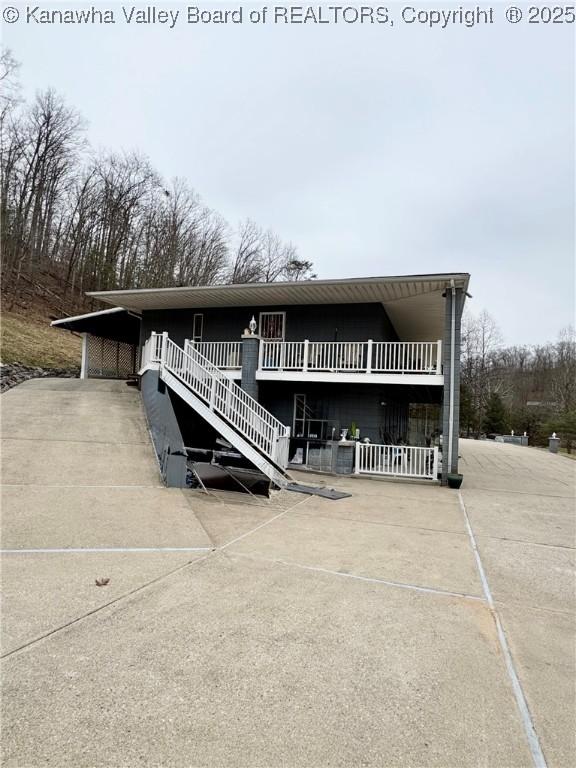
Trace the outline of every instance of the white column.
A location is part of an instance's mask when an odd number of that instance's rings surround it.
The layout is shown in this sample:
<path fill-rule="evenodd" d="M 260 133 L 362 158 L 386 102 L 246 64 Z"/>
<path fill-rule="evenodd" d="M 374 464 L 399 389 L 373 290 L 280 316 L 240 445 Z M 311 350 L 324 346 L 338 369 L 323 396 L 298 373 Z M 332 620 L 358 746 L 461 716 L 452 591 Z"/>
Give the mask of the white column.
<path fill-rule="evenodd" d="M 367 343 L 367 356 L 366 369 L 366 373 L 372 373 L 372 368 L 373 340 L 369 339 Z"/>
<path fill-rule="evenodd" d="M 84 379 L 88 378 L 89 366 L 88 341 L 89 333 L 82 333 L 82 344 L 81 363 L 81 367 L 80 378 Z"/>
<path fill-rule="evenodd" d="M 437 353 L 436 368 L 436 372 L 439 376 L 442 372 L 442 341 L 438 339 L 437 344 Z"/>
<path fill-rule="evenodd" d="M 355 444 L 355 455 L 354 470 L 354 474 L 360 474 L 360 459 L 361 445 L 359 439 Z"/>
<path fill-rule="evenodd" d="M 167 351 L 168 333 L 169 332 L 163 332 L 162 335 L 161 364 L 165 364 L 166 360 Z"/>

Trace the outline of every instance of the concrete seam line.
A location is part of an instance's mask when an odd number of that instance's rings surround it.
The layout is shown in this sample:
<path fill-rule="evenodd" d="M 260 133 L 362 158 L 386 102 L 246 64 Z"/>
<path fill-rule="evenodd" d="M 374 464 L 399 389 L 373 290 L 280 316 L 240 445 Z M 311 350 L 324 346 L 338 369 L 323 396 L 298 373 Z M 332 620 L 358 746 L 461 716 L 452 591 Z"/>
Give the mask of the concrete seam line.
<path fill-rule="evenodd" d="M 180 489 L 180 493 L 183 499 L 187 512 L 190 512 L 197 523 L 204 532 L 208 540 L 212 543 L 212 547 L 216 549 L 216 542 L 198 515 L 196 511 L 192 506 L 187 497 L 185 493 L 185 489 Z"/>
<path fill-rule="evenodd" d="M 230 541 L 218 548 L 220 551 L 243 539 L 282 517 L 300 505 L 310 500 L 312 496 L 306 496 L 292 506 L 276 515 L 270 519 L 260 524 L 255 528 Z"/>
<path fill-rule="evenodd" d="M 398 523 L 394 523 L 374 520 L 370 520 L 359 518 L 353 518 L 327 514 L 320 514 L 315 509 L 310 512 L 303 511 L 303 516 L 312 516 L 316 518 L 326 519 L 332 521 L 337 520 L 347 522 L 352 522 L 370 525 L 378 525 L 384 527 L 398 527 L 413 530 L 419 530 L 433 533 L 452 534 L 460 536 L 467 536 L 467 531 L 461 531 L 433 528 L 422 526 Z"/>
<path fill-rule="evenodd" d="M 7 658 L 26 649 L 59 632 L 82 621 L 99 612 L 141 591 L 166 578 L 192 565 L 195 565 L 206 560 L 211 555 L 213 550 L 195 561 L 190 561 L 166 573 L 162 574 L 154 579 L 127 592 L 100 606 L 53 629 L 48 632 L 33 639 L 16 648 L 1 655 L 1 659 Z"/>
<path fill-rule="evenodd" d="M 576 547 L 566 545 L 562 545 L 522 540 L 506 537 L 499 537 L 486 534 L 477 534 L 477 538 L 480 539 L 486 538 L 495 541 L 500 541 L 523 544 L 528 546 L 545 547 L 555 549 L 564 549 L 572 551 L 576 550 Z"/>
<path fill-rule="evenodd" d="M 310 497 L 306 497 L 289 508 L 265 523 L 258 525 L 257 527 L 219 548 L 213 548 L 204 555 L 195 560 L 186 563 L 145 583 L 82 615 L 73 619 L 66 623 L 47 632 L 0 656 L 1 659 L 7 658 L 17 653 L 21 652 L 43 640 L 69 627 L 74 625 L 107 608 L 185 569 L 199 564 L 205 561 L 239 539 L 244 538 L 254 532 L 285 514 L 300 504 L 308 501 Z"/>
<path fill-rule="evenodd" d="M 37 483 L 5 483 L 0 485 L 0 487 L 5 488 L 35 487 L 46 488 L 66 488 L 70 489 L 77 488 L 90 488 L 99 489 L 99 490 L 108 488 L 115 489 L 166 489 L 166 486 L 162 485 L 109 485 L 105 484 L 97 485 L 88 485 L 76 484 L 72 485 Z"/>
<path fill-rule="evenodd" d="M 268 558 L 237 552 L 231 552 L 230 555 L 242 557 L 296 568 L 356 580 L 420 592 L 463 599 L 476 601 L 484 603 L 485 599 L 480 596 L 469 595 L 465 593 L 455 592 L 406 583 L 387 580 L 375 577 L 369 577 L 327 569 L 317 566 L 310 566 L 284 560 Z"/>
<path fill-rule="evenodd" d="M 554 615 L 574 617 L 574 612 L 553 608 L 547 608 L 540 606 L 501 600 L 494 600 L 495 605 L 505 607 L 522 608 L 527 610 L 546 613 L 550 613 Z"/>
<path fill-rule="evenodd" d="M 148 442 L 143 440 L 136 441 L 86 440 L 59 438 L 43 438 L 8 436 L 2 436 L 1 440 L 5 441 L 40 442 L 59 442 L 57 443 L 91 444 L 113 446 L 133 446 L 148 445 Z"/>
<path fill-rule="evenodd" d="M 73 554 L 92 553 L 144 553 L 167 552 L 183 552 L 212 551 L 215 547 L 127 547 L 121 548 L 104 547 L 100 548 L 44 548 L 0 549 L 0 555 L 5 554 L 60 554 L 69 553 Z"/>
<path fill-rule="evenodd" d="M 541 493 L 529 491 L 522 491 L 494 488 L 479 488 L 481 487 L 469 489 L 475 492 L 482 492 L 500 494 L 505 493 L 515 495 L 527 495 L 548 498 L 557 498 L 573 500 L 576 497 L 561 494 Z"/>
<path fill-rule="evenodd" d="M 504 657 L 506 668 L 511 684 L 535 768 L 547 768 L 546 762 L 521 683 L 519 678 L 505 633 L 495 606 L 475 538 L 461 492 L 458 491 L 459 502 L 464 518 L 483 589 L 495 623 L 499 643 Z"/>

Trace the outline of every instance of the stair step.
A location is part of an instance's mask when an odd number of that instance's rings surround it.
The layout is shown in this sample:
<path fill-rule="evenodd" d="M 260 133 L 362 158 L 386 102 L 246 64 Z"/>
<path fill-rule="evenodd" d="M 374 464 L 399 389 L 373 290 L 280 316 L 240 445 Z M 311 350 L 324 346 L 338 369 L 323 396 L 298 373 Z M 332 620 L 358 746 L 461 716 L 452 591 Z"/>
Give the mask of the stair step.
<path fill-rule="evenodd" d="M 281 443 L 286 449 L 282 456 L 287 464 L 287 450 L 288 438 L 287 429 L 257 402 L 226 377 L 207 360 L 195 350 L 185 351 L 165 336 L 165 344 L 169 349 L 164 349 L 160 368 L 160 376 L 164 382 L 253 464 L 279 487 L 284 488 L 292 480 L 279 461 Z"/>

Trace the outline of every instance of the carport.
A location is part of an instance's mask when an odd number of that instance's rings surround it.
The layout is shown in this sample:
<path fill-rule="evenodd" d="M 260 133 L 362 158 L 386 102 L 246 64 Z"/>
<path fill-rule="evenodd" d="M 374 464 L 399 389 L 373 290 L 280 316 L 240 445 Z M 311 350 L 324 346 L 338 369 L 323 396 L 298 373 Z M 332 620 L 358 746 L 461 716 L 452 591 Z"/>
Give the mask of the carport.
<path fill-rule="evenodd" d="M 81 378 L 114 378 L 123 379 L 135 374 L 138 369 L 138 355 L 140 328 L 140 316 L 121 307 L 116 307 L 82 315 L 60 319 L 52 322 L 52 326 L 70 331 L 82 336 Z"/>

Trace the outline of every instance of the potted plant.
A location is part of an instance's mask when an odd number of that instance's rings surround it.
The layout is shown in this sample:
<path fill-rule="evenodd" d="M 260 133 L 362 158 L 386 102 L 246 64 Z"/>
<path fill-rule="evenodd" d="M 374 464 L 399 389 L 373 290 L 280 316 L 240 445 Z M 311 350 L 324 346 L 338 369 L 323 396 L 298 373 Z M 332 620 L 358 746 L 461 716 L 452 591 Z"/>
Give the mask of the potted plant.
<path fill-rule="evenodd" d="M 448 487 L 454 489 L 458 489 L 461 487 L 463 480 L 463 475 L 459 473 L 448 473 L 447 478 L 448 483 Z"/>

